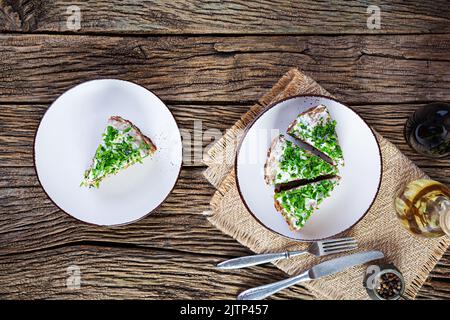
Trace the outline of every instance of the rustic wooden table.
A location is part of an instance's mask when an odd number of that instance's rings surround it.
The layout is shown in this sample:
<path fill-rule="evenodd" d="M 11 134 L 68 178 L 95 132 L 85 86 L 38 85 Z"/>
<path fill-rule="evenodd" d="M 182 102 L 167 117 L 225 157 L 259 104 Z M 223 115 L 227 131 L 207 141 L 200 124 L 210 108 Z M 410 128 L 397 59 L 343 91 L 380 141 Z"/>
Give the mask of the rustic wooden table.
<path fill-rule="evenodd" d="M 354 107 L 377 130 L 396 145 L 434 179 L 450 184 L 450 166 L 448 160 L 431 160 L 416 154 L 406 145 L 402 132 L 404 123 L 409 114 L 419 106 L 431 101 L 450 101 L 450 5 L 448 1 L 375 1 L 381 10 L 381 29 L 368 28 L 367 21 L 377 10 L 366 12 L 371 1 L 243 1 L 168 1 L 108 0 L 88 1 L 0 0 L 0 298 L 168 298 L 232 299 L 243 289 L 286 277 L 281 271 L 268 265 L 232 272 L 217 271 L 213 265 L 224 259 L 249 253 L 246 248 L 211 226 L 202 214 L 215 190 L 202 177 L 203 165 L 186 163 L 173 193 L 159 210 L 141 221 L 124 227 L 102 228 L 80 223 L 57 209 L 45 195 L 38 183 L 33 166 L 33 137 L 42 115 L 54 99 L 70 87 L 90 79 L 115 78 L 133 81 L 153 91 L 168 104 L 180 127 L 190 131 L 214 129 L 226 130 L 268 89 L 290 68 L 298 66 L 341 100 Z M 450 254 L 449 250 L 435 268 L 420 293 L 419 298 L 450 298 Z M 80 267 L 82 282 L 81 289 L 67 289 L 68 269 L 72 264 Z M 296 287 L 278 294 L 275 298 L 308 298 Z M 193 119 L 203 120 L 203 128 L 194 130 Z M 77 30 L 78 8 L 81 14 L 81 29 Z"/>

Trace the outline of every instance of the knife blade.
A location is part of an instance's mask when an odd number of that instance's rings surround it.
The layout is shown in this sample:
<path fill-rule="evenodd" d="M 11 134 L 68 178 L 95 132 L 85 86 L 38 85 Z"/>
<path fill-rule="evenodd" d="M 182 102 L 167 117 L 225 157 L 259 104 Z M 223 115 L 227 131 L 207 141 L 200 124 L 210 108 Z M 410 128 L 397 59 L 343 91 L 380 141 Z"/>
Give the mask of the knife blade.
<path fill-rule="evenodd" d="M 273 283 L 254 288 L 248 289 L 237 296 L 238 300 L 252 300 L 263 299 L 281 290 L 301 282 L 328 276 L 345 270 L 351 267 L 364 264 L 371 261 L 380 259 L 384 257 L 383 253 L 379 251 L 367 251 L 328 260 L 313 267 L 296 276 Z"/>
<path fill-rule="evenodd" d="M 367 262 L 383 258 L 384 254 L 379 251 L 367 251 L 336 258 L 320 263 L 310 269 L 309 270 L 308 274 L 311 279 L 315 279 L 323 277 L 337 273 L 354 266 L 363 264 Z"/>

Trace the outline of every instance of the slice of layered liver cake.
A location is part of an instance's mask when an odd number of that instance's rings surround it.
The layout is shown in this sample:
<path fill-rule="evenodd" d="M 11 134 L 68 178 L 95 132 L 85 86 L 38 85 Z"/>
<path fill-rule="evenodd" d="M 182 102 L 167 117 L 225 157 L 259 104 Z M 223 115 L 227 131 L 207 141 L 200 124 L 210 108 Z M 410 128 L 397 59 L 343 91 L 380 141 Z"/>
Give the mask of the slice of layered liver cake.
<path fill-rule="evenodd" d="M 337 168 L 319 157 L 287 140 L 283 135 L 279 135 L 274 139 L 268 152 L 268 157 L 264 169 L 264 175 L 266 183 L 278 187 L 294 183 L 301 183 L 310 182 L 315 179 L 324 176 L 334 176 L 337 172 Z"/>
<path fill-rule="evenodd" d="M 336 125 L 336 121 L 332 119 L 326 107 L 321 105 L 309 109 L 299 115 L 290 125 L 287 130 L 288 134 L 310 145 L 322 153 L 335 165 L 344 165 L 344 160 L 343 155 L 335 129 Z"/>
<path fill-rule="evenodd" d="M 325 198 L 329 197 L 331 192 L 339 182 L 339 177 L 334 177 L 329 179 L 323 180 L 276 193 L 274 194 L 275 207 L 283 216 L 291 229 L 294 230 L 300 230 L 305 224 L 311 215 L 323 201 Z"/>

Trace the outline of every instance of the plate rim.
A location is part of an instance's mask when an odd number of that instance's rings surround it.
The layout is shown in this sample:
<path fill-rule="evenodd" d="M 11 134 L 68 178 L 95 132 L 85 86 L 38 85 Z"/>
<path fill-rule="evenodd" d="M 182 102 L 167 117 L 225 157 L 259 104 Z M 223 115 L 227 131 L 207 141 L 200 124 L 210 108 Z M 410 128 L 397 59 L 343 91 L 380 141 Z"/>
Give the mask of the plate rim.
<path fill-rule="evenodd" d="M 379 193 L 381 185 L 384 167 L 383 166 L 383 156 L 382 156 L 380 144 L 376 136 L 373 128 L 368 124 L 366 120 L 359 115 L 354 109 L 335 98 L 320 94 L 300 94 L 287 97 L 270 104 L 245 127 L 244 133 L 238 144 L 236 151 L 236 155 L 234 163 L 235 179 L 238 193 L 244 205 L 247 210 L 259 224 L 269 231 L 291 240 L 299 242 L 312 242 L 319 241 L 335 237 L 351 229 L 365 217 L 372 207 Z M 241 191 L 238 174 L 238 162 L 239 154 L 241 150 L 242 144 L 249 131 L 256 122 L 261 117 L 267 112 L 279 104 L 297 98 L 305 98 L 308 97 L 312 97 L 328 99 L 338 103 L 347 108 L 355 114 L 366 124 L 375 140 L 377 146 L 380 159 L 380 174 L 377 189 L 371 202 L 364 214 L 355 222 L 353 224 L 342 231 L 328 237 L 312 239 L 300 239 L 291 237 L 274 230 L 262 222 L 250 209 Z"/>
<path fill-rule="evenodd" d="M 72 215 L 68 212 L 62 209 L 50 196 L 44 187 L 39 176 L 36 164 L 36 137 L 43 120 L 48 111 L 51 109 L 61 96 L 79 86 L 92 82 L 110 80 L 128 83 L 141 87 L 155 96 L 164 106 L 168 110 L 178 129 L 180 140 L 182 143 L 182 136 L 177 122 L 172 112 L 157 94 L 141 85 L 133 81 L 113 78 L 100 78 L 98 79 L 93 79 L 82 82 L 72 86 L 59 95 L 50 105 L 44 113 L 40 120 L 38 125 L 34 133 L 33 142 L 33 166 L 39 185 L 49 200 L 62 212 L 72 218 L 82 223 L 93 226 L 110 228 L 124 226 L 137 222 L 147 217 L 162 206 L 167 199 L 172 193 L 180 177 L 183 164 L 183 146 L 181 142 L 181 161 L 177 176 L 171 189 L 161 202 L 152 210 L 139 218 L 127 222 L 114 224 L 98 224 L 82 220 Z"/>

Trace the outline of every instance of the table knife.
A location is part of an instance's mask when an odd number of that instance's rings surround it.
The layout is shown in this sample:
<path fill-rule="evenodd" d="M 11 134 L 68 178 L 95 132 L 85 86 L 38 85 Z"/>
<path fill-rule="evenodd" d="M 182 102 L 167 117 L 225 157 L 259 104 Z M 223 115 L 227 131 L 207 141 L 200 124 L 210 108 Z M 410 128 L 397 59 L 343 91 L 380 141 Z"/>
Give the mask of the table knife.
<path fill-rule="evenodd" d="M 296 276 L 273 283 L 249 289 L 238 295 L 237 300 L 254 300 L 263 299 L 281 290 L 304 281 L 312 280 L 328 276 L 342 271 L 351 267 L 364 264 L 371 261 L 383 258 L 384 254 L 379 251 L 366 251 L 329 260 L 318 264 Z"/>

